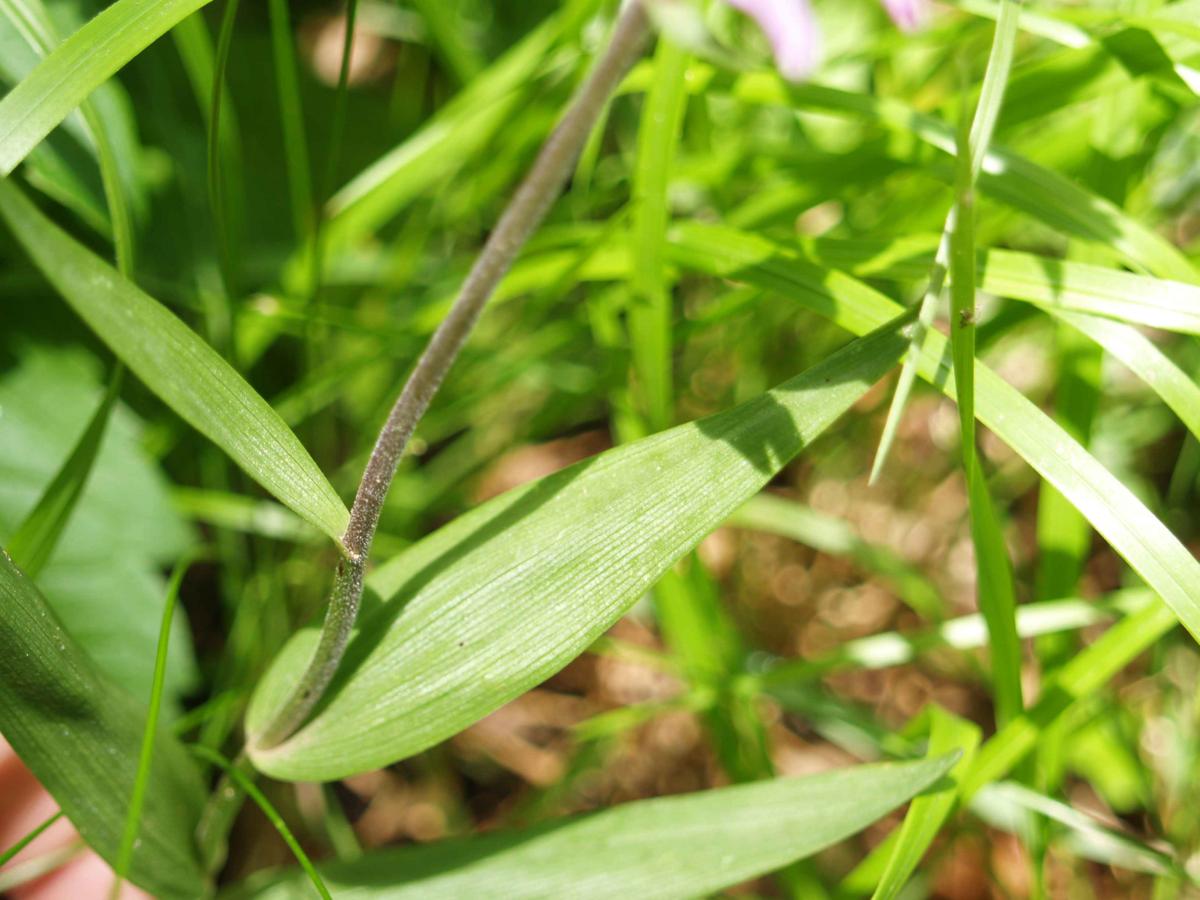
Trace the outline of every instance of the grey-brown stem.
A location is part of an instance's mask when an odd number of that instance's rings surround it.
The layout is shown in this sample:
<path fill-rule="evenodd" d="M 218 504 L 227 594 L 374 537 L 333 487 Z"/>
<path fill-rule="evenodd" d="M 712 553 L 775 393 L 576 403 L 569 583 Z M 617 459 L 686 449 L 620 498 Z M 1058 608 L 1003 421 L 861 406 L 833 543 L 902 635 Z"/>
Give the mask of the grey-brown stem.
<path fill-rule="evenodd" d="M 262 749 L 280 744 L 303 723 L 330 683 L 346 649 L 361 601 L 364 570 L 386 495 L 409 440 L 495 288 L 526 241 L 538 227 L 563 188 L 583 146 L 606 101 L 641 52 L 649 30 L 643 0 L 630 0 L 620 15 L 607 48 L 578 91 L 563 118 L 546 141 L 534 163 L 481 250 L 449 314 L 439 326 L 413 370 L 378 437 L 357 492 L 343 540 L 347 555 L 339 565 L 319 643 L 309 666 L 274 721 L 252 740 Z"/>

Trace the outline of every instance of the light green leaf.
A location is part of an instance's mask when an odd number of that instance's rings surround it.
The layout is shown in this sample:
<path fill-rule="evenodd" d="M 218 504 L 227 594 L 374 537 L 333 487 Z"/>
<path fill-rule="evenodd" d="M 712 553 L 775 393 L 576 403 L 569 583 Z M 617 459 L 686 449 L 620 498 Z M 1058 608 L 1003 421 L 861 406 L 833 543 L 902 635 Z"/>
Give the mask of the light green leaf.
<path fill-rule="evenodd" d="M 852 344 L 809 371 L 743 406 L 618 448 L 506 494 L 461 517 L 372 574 L 367 584 L 381 598 L 365 608 L 342 668 L 312 720 L 283 744 L 266 751 L 251 748 L 251 759 L 263 772 L 287 779 L 328 780 L 395 762 L 450 736 L 545 679 L 585 650 L 680 558 L 766 482 L 779 468 L 832 424 L 898 357 L 903 340 L 891 326 Z M 313 648 L 316 631 L 304 630 L 286 647 L 256 691 L 248 715 L 248 732 L 254 735 L 272 715 Z"/>
<path fill-rule="evenodd" d="M 955 758 L 946 756 L 916 762 L 859 766 L 799 779 L 774 779 L 680 796 L 632 802 L 591 815 L 551 822 L 520 832 L 502 832 L 418 847 L 372 853 L 354 861 L 322 867 L 324 880 L 336 897 L 389 900 L 502 896 L 508 898 L 678 898 L 705 896 L 808 856 L 855 833 L 932 784 L 950 768 Z M 303 897 L 307 882 L 298 871 L 255 886 L 253 882 L 234 896 L 263 898 Z"/>
<path fill-rule="evenodd" d="M 1050 418 L 980 361 L 976 363 L 976 409 L 978 418 L 1078 508 L 1106 540 L 1163 599 L 1193 635 L 1200 637 L 1200 563 L 1137 497 Z M 902 307 L 846 274 L 819 270 L 767 240 L 717 226 L 690 223 L 676 227 L 672 254 L 676 260 L 697 270 L 758 285 L 785 295 L 853 332 L 864 333 L 895 317 Z M 947 340 L 938 332 L 930 331 L 922 348 L 919 374 L 949 397 L 955 396 Z"/>
<path fill-rule="evenodd" d="M 170 506 L 166 480 L 139 444 L 141 424 L 121 403 L 117 403 L 97 452 L 93 470 L 55 548 L 35 581 L 60 621 L 105 676 L 143 702 L 150 694 L 158 620 L 163 606 L 164 584 L 159 571 L 175 562 L 194 543 L 194 536 Z M 34 509 L 104 397 L 97 362 L 81 352 L 34 348 L 22 351 L 15 366 L 0 379 L 0 543 L 11 536 Z M 195 684 L 197 674 L 185 618 L 177 615 L 167 674 L 168 709 L 173 711 L 178 697 Z"/>
<path fill-rule="evenodd" d="M 78 501 L 91 474 L 112 411 L 117 400 L 121 381 L 119 369 L 111 378 L 105 395 L 73 449 L 7 544 L 7 550 L 14 561 L 30 577 L 36 578 L 49 558 Z"/>
<path fill-rule="evenodd" d="M 349 517 L 344 505 L 304 447 L 273 410 L 228 363 L 173 314 L 48 220 L 10 180 L 0 180 L 0 214 L 38 267 L 69 304 L 149 388 L 155 391 L 174 411 L 221 447 L 239 466 L 294 511 L 338 541 Z"/>
<path fill-rule="evenodd" d="M 0 174 L 7 175 L 60 123 L 97 88 L 146 47 L 182 19 L 204 5 L 209 0 L 117 0 L 62 43 L 0 101 Z"/>
<path fill-rule="evenodd" d="M 144 714 L 140 703 L 100 675 L 79 647 L 62 628 L 30 580 L 17 569 L 6 554 L 0 552 L 0 731 L 61 807 L 91 847 L 112 864 L 116 861 L 124 820 L 136 774 Z M 205 793 L 197 770 L 178 741 L 164 731 L 159 735 L 140 830 L 129 874 L 133 882 L 161 897 L 196 897 L 206 887 L 193 846 L 192 833 Z"/>

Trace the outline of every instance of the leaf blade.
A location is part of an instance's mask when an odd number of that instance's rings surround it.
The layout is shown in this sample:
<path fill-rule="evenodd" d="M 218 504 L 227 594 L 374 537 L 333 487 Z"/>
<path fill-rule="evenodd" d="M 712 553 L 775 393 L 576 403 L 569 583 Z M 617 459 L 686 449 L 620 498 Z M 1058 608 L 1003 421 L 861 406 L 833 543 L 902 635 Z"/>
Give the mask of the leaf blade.
<path fill-rule="evenodd" d="M 218 354 L 179 319 L 48 220 L 11 181 L 0 179 L 0 215 L 49 281 L 78 314 L 148 387 L 178 414 L 228 453 L 246 472 L 297 513 L 338 542 L 349 515 L 343 503 L 299 441 L 269 405 Z"/>

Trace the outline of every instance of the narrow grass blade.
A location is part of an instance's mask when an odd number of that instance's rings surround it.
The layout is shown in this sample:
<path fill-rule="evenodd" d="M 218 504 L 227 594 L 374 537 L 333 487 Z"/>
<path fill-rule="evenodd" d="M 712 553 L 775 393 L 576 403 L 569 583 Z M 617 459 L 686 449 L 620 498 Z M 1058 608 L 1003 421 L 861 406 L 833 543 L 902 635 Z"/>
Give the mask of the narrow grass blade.
<path fill-rule="evenodd" d="M 282 817 L 250 777 L 215 751 L 202 745 L 194 745 L 189 748 L 195 755 L 221 768 L 244 793 L 251 797 L 294 855 L 312 886 L 323 900 L 333 900 L 322 878 Z"/>
<path fill-rule="evenodd" d="M 379 598 L 365 604 L 341 670 L 312 719 L 282 745 L 250 754 L 257 768 L 275 777 L 326 780 L 388 764 L 440 741 L 537 684 L 585 650 L 668 569 L 849 408 L 898 357 L 903 340 L 891 322 L 876 334 L 851 344 L 812 369 L 748 404 L 613 450 L 504 495 L 459 518 L 370 575 L 367 585 Z M 253 696 L 246 725 L 252 735 L 263 727 L 309 657 L 317 633 L 311 629 L 300 632 L 281 653 Z"/>
<path fill-rule="evenodd" d="M 298 243 L 302 245 L 311 233 L 315 211 L 312 179 L 292 28 L 287 0 L 269 0 L 269 11 L 273 58 L 294 231 Z"/>
<path fill-rule="evenodd" d="M 1091 524 L 1169 606 L 1193 635 L 1200 637 L 1200 563 L 1147 507 L 1101 464 L 1031 402 L 978 360 L 975 368 L 977 417 L 1075 505 Z M 848 275 L 819 269 L 787 253 L 770 241 L 717 226 L 690 223 L 674 228 L 671 257 L 691 269 L 751 283 L 790 298 L 855 333 L 864 333 L 894 318 L 902 307 Z M 922 349 L 918 373 L 948 396 L 955 396 L 946 338 L 931 330 Z"/>
<path fill-rule="evenodd" d="M 227 100 L 225 77 L 240 0 L 226 0 L 215 55 L 209 100 L 207 155 L 208 191 L 218 253 L 226 293 L 233 294 L 236 284 L 233 239 L 226 202 L 226 186 L 222 170 L 222 109 Z"/>
<path fill-rule="evenodd" d="M 9 848 L 0 853 L 0 868 L 5 865 L 47 830 L 56 822 L 63 817 L 64 813 L 60 810 L 52 814 Z"/>
<path fill-rule="evenodd" d="M 885 869 L 873 895 L 873 900 L 890 900 L 898 896 L 915 871 L 929 846 L 954 809 L 956 797 L 955 782 L 969 766 L 981 738 L 980 729 L 973 723 L 952 714 L 936 705 L 927 706 L 929 722 L 928 755 L 933 759 L 955 751 L 961 755 L 947 776 L 952 783 L 941 789 L 916 798 L 910 806 Z"/>
<path fill-rule="evenodd" d="M 764 492 L 751 499 L 727 520 L 727 524 L 735 527 L 752 529 L 787 537 L 827 554 L 849 558 L 867 570 L 883 578 L 912 609 L 928 621 L 940 621 L 946 613 L 946 604 L 937 587 L 919 570 L 887 547 L 866 542 L 844 521 L 821 513 L 809 507 Z"/>
<path fill-rule="evenodd" d="M 368 853 L 356 861 L 322 866 L 326 883 L 339 895 L 393 900 L 498 896 L 509 898 L 620 898 L 652 896 L 661 900 L 707 896 L 815 853 L 855 833 L 936 782 L 949 770 L 954 758 L 945 756 L 914 762 L 853 767 L 800 779 L 774 779 L 680 796 L 632 802 L 591 815 L 556 821 L 523 831 L 501 832 L 429 845 Z M 249 883 L 233 896 L 264 900 L 294 896 L 302 878 L 299 873 L 272 876 Z"/>
<path fill-rule="evenodd" d="M 122 376 L 119 367 L 110 379 L 105 395 L 73 449 L 28 515 L 9 540 L 7 551 L 15 563 L 30 578 L 36 578 L 50 557 L 90 477 L 112 411 L 118 398 Z"/>
<path fill-rule="evenodd" d="M 84 101 L 88 95 L 152 42 L 185 17 L 204 5 L 209 0 L 117 0 L 57 47 L 43 62 L 0 101 L 0 175 L 8 175 L 45 136 Z"/>
<path fill-rule="evenodd" d="M 24 762 L 53 797 L 90 846 L 112 865 L 116 861 L 125 813 L 136 774 L 144 716 L 142 705 L 98 674 L 82 650 L 62 628 L 30 580 L 17 569 L 6 554 L 0 553 L 0 730 Z M 199 773 L 178 742 L 162 731 L 158 736 L 138 839 L 140 849 L 133 857 L 128 877 L 136 884 L 163 898 L 191 898 L 206 891 L 193 846 L 192 833 L 204 793 Z"/>
<path fill-rule="evenodd" d="M 156 738 L 158 734 L 164 687 L 170 635 L 175 607 L 183 577 L 192 562 L 192 558 L 185 558 L 176 565 L 167 589 L 156 651 L 154 674 L 146 721 L 138 758 L 138 765 L 124 823 L 124 827 L 113 871 L 115 875 L 112 897 L 119 897 L 121 883 L 129 873 L 151 776 Z"/>
<path fill-rule="evenodd" d="M 655 77 L 644 103 L 639 126 L 637 160 L 633 175 L 631 304 L 629 326 L 636 390 L 651 433 L 671 426 L 673 417 L 672 352 L 672 293 L 664 275 L 664 254 L 669 217 L 668 188 L 686 102 L 684 76 L 689 58 L 686 50 L 662 36 L 654 59 Z"/>
<path fill-rule="evenodd" d="M 1003 0 L 995 31 L 980 97 L 966 142 L 960 142 L 959 155 L 965 148 L 968 159 L 960 164 L 958 195 L 961 201 L 964 191 L 971 191 L 984 163 L 1001 106 L 1014 54 L 1018 30 L 1021 0 Z M 925 334 L 933 323 L 950 261 L 952 236 L 958 227 L 956 211 L 952 210 L 947 220 L 912 334 L 910 351 L 906 356 L 888 414 L 869 479 L 874 482 L 881 473 L 895 438 L 899 424 L 915 381 L 918 350 Z M 973 477 L 968 471 L 968 480 Z"/>
<path fill-rule="evenodd" d="M 1177 416 L 1193 435 L 1200 437 L 1200 387 L 1140 331 L 1126 324 L 1084 314 L 1053 311 L 1054 316 L 1084 335 L 1125 365 L 1150 387 Z"/>
<path fill-rule="evenodd" d="M 48 220 L 10 180 L 0 180 L 0 214 L 36 265 L 72 307 L 126 364 L 179 415 L 216 443 L 263 486 L 308 521 L 338 541 L 349 517 L 344 504 L 298 440 L 264 400 L 213 350 L 175 316 Z"/>
<path fill-rule="evenodd" d="M 1013 573 L 999 518 L 982 470 L 976 445 L 975 414 L 975 327 L 976 305 L 974 194 L 972 163 L 973 153 L 965 132 L 960 139 L 956 163 L 958 172 L 954 227 L 950 235 L 951 313 L 951 347 L 960 425 L 960 439 L 964 476 L 968 486 L 969 516 L 975 553 L 977 602 L 988 624 L 996 721 L 1001 725 L 1019 713 L 1023 707 L 1021 680 L 1021 649 L 1016 630 L 1016 600 Z M 998 112 L 999 96 L 992 98 L 989 114 L 994 118 Z M 1002 87 L 992 86 L 993 91 L 1002 93 Z M 980 113 L 986 108 L 981 97 Z M 985 80 L 985 96 L 990 84 Z"/>

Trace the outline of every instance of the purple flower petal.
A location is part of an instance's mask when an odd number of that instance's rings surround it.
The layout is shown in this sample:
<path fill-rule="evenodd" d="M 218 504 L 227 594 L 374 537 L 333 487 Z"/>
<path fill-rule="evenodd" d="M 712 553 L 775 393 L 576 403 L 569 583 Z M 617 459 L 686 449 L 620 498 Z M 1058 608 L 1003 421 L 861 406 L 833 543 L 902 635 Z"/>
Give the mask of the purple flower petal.
<path fill-rule="evenodd" d="M 923 26 L 930 16 L 930 7 L 929 0 L 882 0 L 883 5 L 894 22 L 899 28 L 907 32 L 912 32 Z"/>
<path fill-rule="evenodd" d="M 801 80 L 811 73 L 818 63 L 819 30 L 807 0 L 726 0 L 729 4 L 753 18 L 768 38 L 774 54 L 777 68 L 784 77 L 794 81 Z"/>

